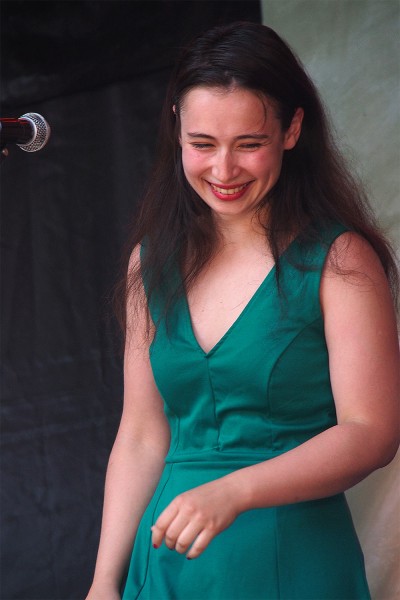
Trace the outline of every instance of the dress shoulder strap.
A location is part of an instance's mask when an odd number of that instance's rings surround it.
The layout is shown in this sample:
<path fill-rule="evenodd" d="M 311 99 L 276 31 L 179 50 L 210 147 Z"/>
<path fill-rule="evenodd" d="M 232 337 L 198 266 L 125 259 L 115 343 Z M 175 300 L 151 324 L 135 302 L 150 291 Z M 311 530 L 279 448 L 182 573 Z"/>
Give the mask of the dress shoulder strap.
<path fill-rule="evenodd" d="M 280 282 L 279 289 L 282 306 L 286 309 L 295 311 L 299 314 L 303 314 L 307 321 L 321 316 L 320 297 L 320 286 L 323 269 L 329 252 L 332 245 L 337 238 L 349 229 L 338 223 L 333 223 L 328 226 L 315 229 L 316 234 L 306 233 L 296 238 L 282 257 L 280 264 Z"/>

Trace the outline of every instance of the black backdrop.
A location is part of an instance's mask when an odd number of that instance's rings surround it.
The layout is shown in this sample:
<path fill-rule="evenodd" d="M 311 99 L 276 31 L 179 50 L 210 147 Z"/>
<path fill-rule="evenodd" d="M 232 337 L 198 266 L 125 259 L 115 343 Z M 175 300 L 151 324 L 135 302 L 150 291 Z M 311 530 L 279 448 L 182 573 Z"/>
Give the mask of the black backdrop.
<path fill-rule="evenodd" d="M 14 146 L 1 167 L 1 244 L 2 455 L 1 600 L 74 600 L 84 597 L 92 575 L 99 532 L 105 467 L 121 411 L 121 355 L 114 320 L 108 317 L 108 299 L 118 271 L 119 258 L 128 223 L 148 172 L 155 143 L 158 116 L 169 72 L 179 46 L 194 34 L 214 24 L 238 19 L 261 20 L 260 3 L 247 0 L 218 2 L 52 1 L 1 1 L 2 33 L 2 117 L 17 117 L 29 111 L 43 114 L 52 127 L 52 136 L 46 148 L 31 155 Z"/>

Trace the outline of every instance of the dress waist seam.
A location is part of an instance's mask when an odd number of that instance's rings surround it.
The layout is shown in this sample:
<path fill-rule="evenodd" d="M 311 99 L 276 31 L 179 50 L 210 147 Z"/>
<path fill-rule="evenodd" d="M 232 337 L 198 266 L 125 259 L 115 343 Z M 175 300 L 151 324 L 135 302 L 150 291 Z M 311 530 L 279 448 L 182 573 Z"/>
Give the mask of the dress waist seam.
<path fill-rule="evenodd" d="M 165 462 L 167 464 L 172 464 L 186 462 L 207 462 L 211 461 L 222 462 L 231 462 L 231 461 L 247 463 L 256 463 L 271 459 L 285 452 L 285 450 L 277 451 L 269 451 L 264 453 L 258 452 L 254 452 L 242 453 L 216 450 L 212 450 L 207 452 L 187 452 L 180 454 L 175 453 L 166 457 Z"/>

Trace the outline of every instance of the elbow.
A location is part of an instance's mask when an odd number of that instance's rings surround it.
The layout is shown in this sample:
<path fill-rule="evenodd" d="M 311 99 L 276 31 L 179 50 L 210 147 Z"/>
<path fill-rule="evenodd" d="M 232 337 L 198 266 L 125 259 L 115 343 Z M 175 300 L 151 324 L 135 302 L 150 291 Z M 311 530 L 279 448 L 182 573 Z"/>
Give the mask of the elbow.
<path fill-rule="evenodd" d="M 383 468 L 385 467 L 392 462 L 396 455 L 399 448 L 399 440 L 398 440 L 390 446 L 382 455 L 380 463 L 378 467 L 379 468 Z"/>
<path fill-rule="evenodd" d="M 387 437 L 389 438 L 385 440 L 385 443 L 381 443 L 378 448 L 376 454 L 376 468 L 383 468 L 390 464 L 395 457 L 398 451 L 400 444 L 400 432 Z"/>
<path fill-rule="evenodd" d="M 360 464 L 364 463 L 365 473 L 369 474 L 378 469 L 384 468 L 393 461 L 396 455 L 400 445 L 400 428 L 396 427 L 385 428 L 385 430 L 377 429 L 375 425 L 372 427 L 368 427 L 367 432 L 364 431 L 363 437 L 359 447 L 360 452 L 359 457 L 362 458 Z"/>

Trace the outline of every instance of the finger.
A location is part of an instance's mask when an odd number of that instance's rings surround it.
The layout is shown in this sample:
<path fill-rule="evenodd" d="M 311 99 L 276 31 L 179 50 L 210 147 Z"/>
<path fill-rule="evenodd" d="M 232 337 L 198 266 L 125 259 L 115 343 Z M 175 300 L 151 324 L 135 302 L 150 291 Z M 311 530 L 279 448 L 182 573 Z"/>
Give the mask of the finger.
<path fill-rule="evenodd" d="M 182 554 L 186 552 L 189 548 L 192 545 L 203 528 L 200 524 L 196 526 L 196 524 L 192 523 L 188 523 L 179 536 L 176 541 L 175 548 L 177 552 Z"/>
<path fill-rule="evenodd" d="M 178 510 L 173 504 L 170 504 L 160 515 L 153 526 L 151 527 L 152 535 L 152 543 L 155 548 L 158 548 L 161 544 L 164 538 L 166 531 L 172 522 L 176 517 Z"/>
<path fill-rule="evenodd" d="M 188 517 L 180 512 L 165 531 L 164 538 L 165 543 L 168 548 L 172 549 L 176 548 L 177 541 L 181 534 L 185 530 L 189 523 Z"/>
<path fill-rule="evenodd" d="M 189 551 L 187 552 L 186 556 L 188 559 L 192 559 L 196 558 L 202 554 L 216 534 L 217 533 L 212 531 L 208 529 L 203 529 L 198 535 L 195 540 Z"/>

